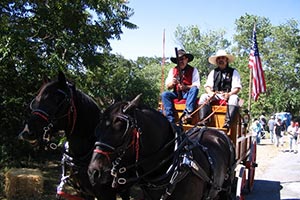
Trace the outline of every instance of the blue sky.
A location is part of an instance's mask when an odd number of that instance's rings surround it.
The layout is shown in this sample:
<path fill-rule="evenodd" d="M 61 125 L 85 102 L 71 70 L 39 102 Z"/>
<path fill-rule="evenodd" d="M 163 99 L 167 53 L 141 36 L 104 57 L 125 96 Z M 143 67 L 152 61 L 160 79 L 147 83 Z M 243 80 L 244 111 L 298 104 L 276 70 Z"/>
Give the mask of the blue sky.
<path fill-rule="evenodd" d="M 128 6 L 134 9 L 135 14 L 128 20 L 136 25 L 140 28 L 133 30 L 123 28 L 124 33 L 121 36 L 121 40 L 114 40 L 110 42 L 114 52 L 121 55 L 128 59 L 135 59 L 140 56 L 153 57 L 162 57 L 163 53 L 163 32 L 165 29 L 165 57 L 174 56 L 174 47 L 179 47 L 175 42 L 174 33 L 178 25 L 185 27 L 192 25 L 196 25 L 203 31 L 224 29 L 228 34 L 230 40 L 235 30 L 235 20 L 246 14 L 254 15 L 269 18 L 273 25 L 279 25 L 284 23 L 289 19 L 294 19 L 300 21 L 300 0 L 226 0 L 185 0 L 181 1 L 177 0 L 129 0 Z"/>

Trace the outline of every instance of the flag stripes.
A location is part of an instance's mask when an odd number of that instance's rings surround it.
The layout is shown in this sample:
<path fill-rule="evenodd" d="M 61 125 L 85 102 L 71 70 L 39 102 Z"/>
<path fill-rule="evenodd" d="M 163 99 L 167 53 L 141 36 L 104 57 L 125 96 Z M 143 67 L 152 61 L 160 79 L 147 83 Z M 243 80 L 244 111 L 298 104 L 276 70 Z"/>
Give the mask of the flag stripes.
<path fill-rule="evenodd" d="M 249 62 L 248 66 L 252 69 L 252 96 L 256 102 L 258 98 L 260 93 L 262 93 L 266 92 L 266 86 L 264 74 L 262 67 L 261 60 L 259 54 L 259 52 L 256 37 L 256 31 L 254 26 L 252 40 L 252 45 L 250 53 Z"/>

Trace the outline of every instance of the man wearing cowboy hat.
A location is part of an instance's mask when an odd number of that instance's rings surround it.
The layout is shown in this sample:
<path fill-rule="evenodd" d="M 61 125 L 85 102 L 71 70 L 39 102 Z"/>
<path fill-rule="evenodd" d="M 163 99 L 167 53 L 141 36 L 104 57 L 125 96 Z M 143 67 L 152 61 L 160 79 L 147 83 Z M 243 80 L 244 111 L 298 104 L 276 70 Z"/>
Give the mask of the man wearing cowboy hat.
<path fill-rule="evenodd" d="M 242 89 L 240 76 L 237 70 L 228 66 L 230 62 L 231 64 L 234 60 L 234 55 L 227 54 L 225 50 L 218 50 L 215 55 L 209 57 L 208 61 L 212 64 L 218 66 L 209 73 L 206 83 L 204 86 L 206 93 L 201 95 L 199 102 L 199 104 L 203 106 L 199 112 L 200 121 L 206 118 L 211 112 L 211 106 L 209 103 L 205 104 L 207 100 L 211 97 L 214 96 L 212 100 L 226 100 L 227 104 L 227 109 L 225 121 L 223 128 L 229 128 L 232 121 L 238 109 L 239 103 L 238 105 L 239 100 L 237 95 L 241 88 Z M 203 122 L 206 124 L 206 121 Z"/>
<path fill-rule="evenodd" d="M 161 96 L 164 107 L 164 113 L 168 120 L 172 123 L 176 122 L 175 121 L 173 110 L 174 107 L 173 102 L 174 99 L 178 98 L 178 92 L 182 92 L 183 99 L 186 99 L 185 117 L 188 122 L 192 119 L 190 115 L 193 111 L 195 106 L 198 93 L 200 85 L 200 79 L 198 70 L 187 63 L 191 62 L 194 58 L 194 55 L 187 53 L 182 49 L 178 51 L 178 65 L 173 68 L 169 70 L 168 76 L 165 82 L 165 84 L 168 90 L 174 89 L 171 91 L 167 91 L 163 92 Z M 179 80 L 179 71 L 178 67 L 180 67 L 182 73 L 181 82 Z M 171 57 L 171 61 L 177 65 L 177 61 L 176 57 Z"/>

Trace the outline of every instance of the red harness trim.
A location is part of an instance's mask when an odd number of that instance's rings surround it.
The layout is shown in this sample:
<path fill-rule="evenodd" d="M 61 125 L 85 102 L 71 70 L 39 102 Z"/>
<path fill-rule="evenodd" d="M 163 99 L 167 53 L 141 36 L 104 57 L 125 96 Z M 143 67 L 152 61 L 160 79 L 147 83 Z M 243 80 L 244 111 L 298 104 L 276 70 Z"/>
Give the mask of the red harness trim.
<path fill-rule="evenodd" d="M 133 130 L 133 135 L 134 133 L 133 137 L 133 141 L 135 145 L 135 148 L 134 148 L 136 156 L 136 163 L 139 159 L 139 133 L 136 128 Z"/>
<path fill-rule="evenodd" d="M 57 191 L 57 195 L 58 195 L 64 198 L 64 199 L 71 200 L 84 200 L 84 198 L 78 197 L 74 195 L 69 194 L 62 191 Z"/>
<path fill-rule="evenodd" d="M 133 150 L 134 152 L 135 150 L 136 158 L 136 163 L 139 159 L 139 135 L 140 135 L 136 128 L 132 131 L 133 135 L 132 141 L 128 146 L 128 148 L 132 146 L 134 147 Z M 99 149 L 94 149 L 94 152 L 100 154 L 104 155 L 109 161 L 110 163 L 111 161 L 109 155 L 113 153 L 111 152 L 109 152 L 103 151 Z"/>
<path fill-rule="evenodd" d="M 71 100 L 71 106 L 68 112 L 68 120 L 70 125 L 71 121 L 71 116 L 70 118 L 72 109 L 73 107 L 73 121 L 71 129 L 70 134 L 72 134 L 74 130 L 77 117 L 77 112 L 74 102 L 73 97 Z"/>
<path fill-rule="evenodd" d="M 48 117 L 39 112 L 33 112 L 32 114 L 36 115 L 40 117 L 46 121 L 48 122 Z"/>
<path fill-rule="evenodd" d="M 106 155 L 106 159 L 107 158 L 109 162 L 111 162 L 110 159 L 109 155 L 113 153 L 109 152 L 103 151 L 99 149 L 94 149 L 94 152 L 100 154 L 104 155 L 105 157 Z"/>

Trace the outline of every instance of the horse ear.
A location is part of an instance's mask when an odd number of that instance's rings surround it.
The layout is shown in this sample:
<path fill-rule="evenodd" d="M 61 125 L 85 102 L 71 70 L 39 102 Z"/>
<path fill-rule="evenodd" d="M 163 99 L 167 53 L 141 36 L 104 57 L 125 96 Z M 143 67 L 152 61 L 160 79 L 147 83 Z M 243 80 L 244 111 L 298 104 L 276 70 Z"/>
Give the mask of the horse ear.
<path fill-rule="evenodd" d="M 123 108 L 123 113 L 125 113 L 132 109 L 133 108 L 138 106 L 140 99 L 140 98 L 142 94 L 141 92 L 139 95 L 138 95 L 131 101 Z"/>
<path fill-rule="evenodd" d="M 58 81 L 61 83 L 66 84 L 66 79 L 65 74 L 61 71 L 59 71 L 58 77 Z"/>

